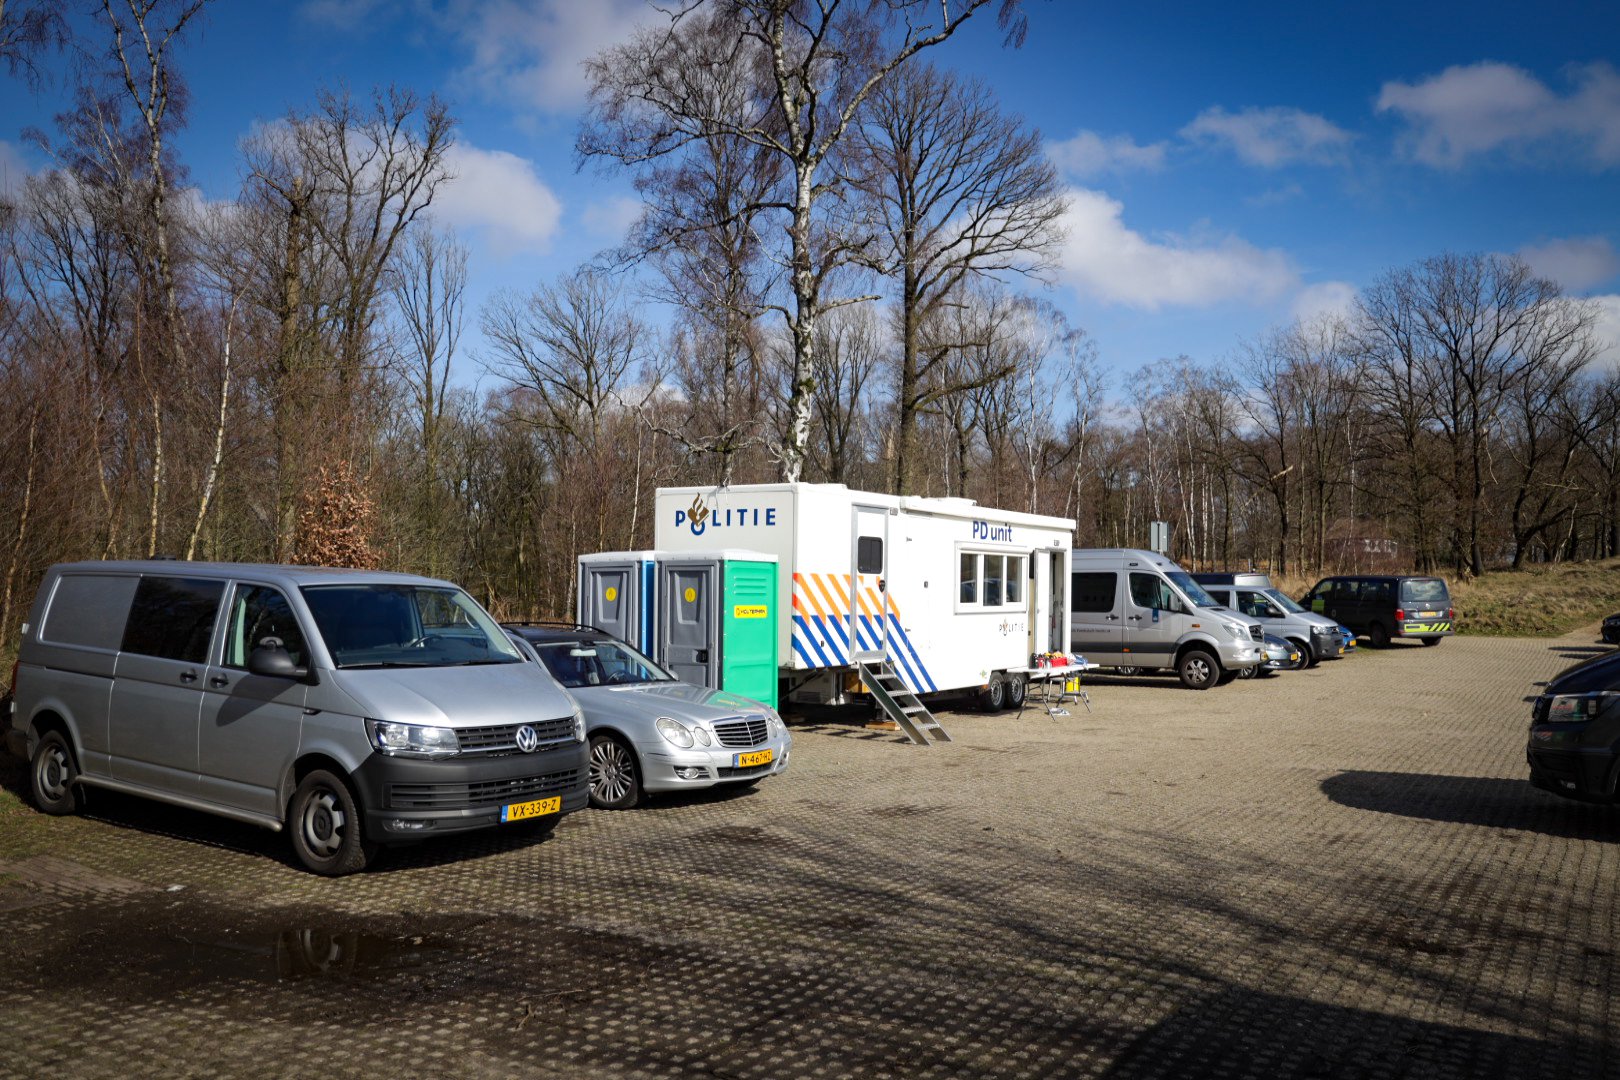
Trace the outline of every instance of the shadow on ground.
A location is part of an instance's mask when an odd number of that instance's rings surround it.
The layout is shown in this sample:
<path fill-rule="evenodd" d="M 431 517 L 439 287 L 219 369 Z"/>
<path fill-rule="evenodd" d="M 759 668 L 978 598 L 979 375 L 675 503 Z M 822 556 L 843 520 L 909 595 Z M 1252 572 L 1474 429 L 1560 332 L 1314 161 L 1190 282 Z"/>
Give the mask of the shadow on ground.
<path fill-rule="evenodd" d="M 1358 809 L 1422 819 L 1521 830 L 1574 839 L 1608 841 L 1620 836 L 1620 820 L 1611 808 L 1563 800 L 1533 788 L 1526 779 L 1513 779 L 1349 770 L 1322 781 L 1321 789 L 1334 803 Z"/>
<path fill-rule="evenodd" d="M 1606 1076 L 1606 1047 L 1596 1040 L 1544 1040 L 1477 1030 L 1236 988 L 1194 999 L 1142 1034 L 1109 1067 L 1103 1076 L 1120 1080 L 1183 1076 L 1354 1077 L 1456 1076 L 1507 1078 L 1559 1075 Z"/>

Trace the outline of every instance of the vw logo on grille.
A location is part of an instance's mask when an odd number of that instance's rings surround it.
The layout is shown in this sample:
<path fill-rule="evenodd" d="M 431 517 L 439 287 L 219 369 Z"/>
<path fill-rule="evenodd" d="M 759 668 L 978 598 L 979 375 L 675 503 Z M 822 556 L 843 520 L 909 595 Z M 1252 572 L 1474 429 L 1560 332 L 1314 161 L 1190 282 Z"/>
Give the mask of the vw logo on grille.
<path fill-rule="evenodd" d="M 532 753 L 538 748 L 539 738 L 533 727 L 525 724 L 519 727 L 515 734 L 516 747 L 524 753 Z"/>

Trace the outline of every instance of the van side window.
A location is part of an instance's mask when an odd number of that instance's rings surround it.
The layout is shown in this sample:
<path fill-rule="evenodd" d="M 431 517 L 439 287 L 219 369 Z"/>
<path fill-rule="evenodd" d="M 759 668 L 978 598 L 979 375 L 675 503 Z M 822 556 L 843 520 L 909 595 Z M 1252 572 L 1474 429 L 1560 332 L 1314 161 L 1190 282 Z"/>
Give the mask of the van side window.
<path fill-rule="evenodd" d="M 135 576 L 64 574 L 59 579 L 39 633 L 39 641 L 117 651 L 124 629 L 124 622 L 117 616 L 127 612 L 138 582 Z"/>
<path fill-rule="evenodd" d="M 883 572 L 883 540 L 878 537 L 861 536 L 857 538 L 857 572 L 861 574 L 877 574 Z"/>
<path fill-rule="evenodd" d="M 307 663 L 307 650 L 304 636 L 288 601 L 278 590 L 263 585 L 237 585 L 229 610 L 223 662 L 225 666 L 245 669 L 249 655 L 265 638 L 274 637 L 281 641 L 295 665 L 302 666 Z"/>
<path fill-rule="evenodd" d="M 192 663 L 205 662 L 224 587 L 223 581 L 172 577 L 144 576 L 137 587 L 122 639 L 121 650 L 143 655 Z"/>
<path fill-rule="evenodd" d="M 1130 576 L 1130 589 L 1133 602 L 1139 607 L 1147 609 L 1156 609 L 1173 612 L 1181 610 L 1167 582 L 1154 574 L 1132 572 Z"/>
<path fill-rule="evenodd" d="M 1071 611 L 1078 613 L 1107 613 L 1114 610 L 1117 580 L 1117 573 L 1075 573 L 1071 575 Z"/>
<path fill-rule="evenodd" d="M 1270 600 L 1259 592 L 1245 590 L 1237 592 L 1238 600 L 1238 610 L 1245 615 L 1257 618 L 1279 618 L 1283 615 Z"/>

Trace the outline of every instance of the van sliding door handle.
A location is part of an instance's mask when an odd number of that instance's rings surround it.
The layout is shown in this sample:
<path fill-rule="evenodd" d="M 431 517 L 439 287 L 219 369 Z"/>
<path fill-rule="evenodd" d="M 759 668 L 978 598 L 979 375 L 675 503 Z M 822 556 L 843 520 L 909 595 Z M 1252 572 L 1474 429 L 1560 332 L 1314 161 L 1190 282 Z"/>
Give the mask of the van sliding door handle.
<path fill-rule="evenodd" d="M 180 681 L 188 683 L 195 682 L 198 677 L 196 671 L 186 671 L 179 674 Z"/>
<path fill-rule="evenodd" d="M 1109 614 L 1105 616 L 1106 620 L 1111 621 L 1118 621 L 1120 618 L 1120 616 L 1116 614 Z"/>
<path fill-rule="evenodd" d="M 215 688 L 226 688 L 229 684 L 229 678 L 222 676 L 215 676 L 210 678 L 209 685 Z"/>

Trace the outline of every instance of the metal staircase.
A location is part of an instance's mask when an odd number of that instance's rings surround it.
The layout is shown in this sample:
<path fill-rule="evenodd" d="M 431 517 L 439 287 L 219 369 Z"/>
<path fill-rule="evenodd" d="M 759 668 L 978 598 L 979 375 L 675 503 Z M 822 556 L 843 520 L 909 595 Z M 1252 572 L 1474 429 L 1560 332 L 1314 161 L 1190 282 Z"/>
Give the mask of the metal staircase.
<path fill-rule="evenodd" d="M 888 659 L 880 654 L 869 654 L 855 658 L 861 679 L 886 715 L 917 745 L 930 745 L 930 735 L 933 742 L 952 742 L 951 738 L 930 711 L 908 687 L 894 670 Z"/>

